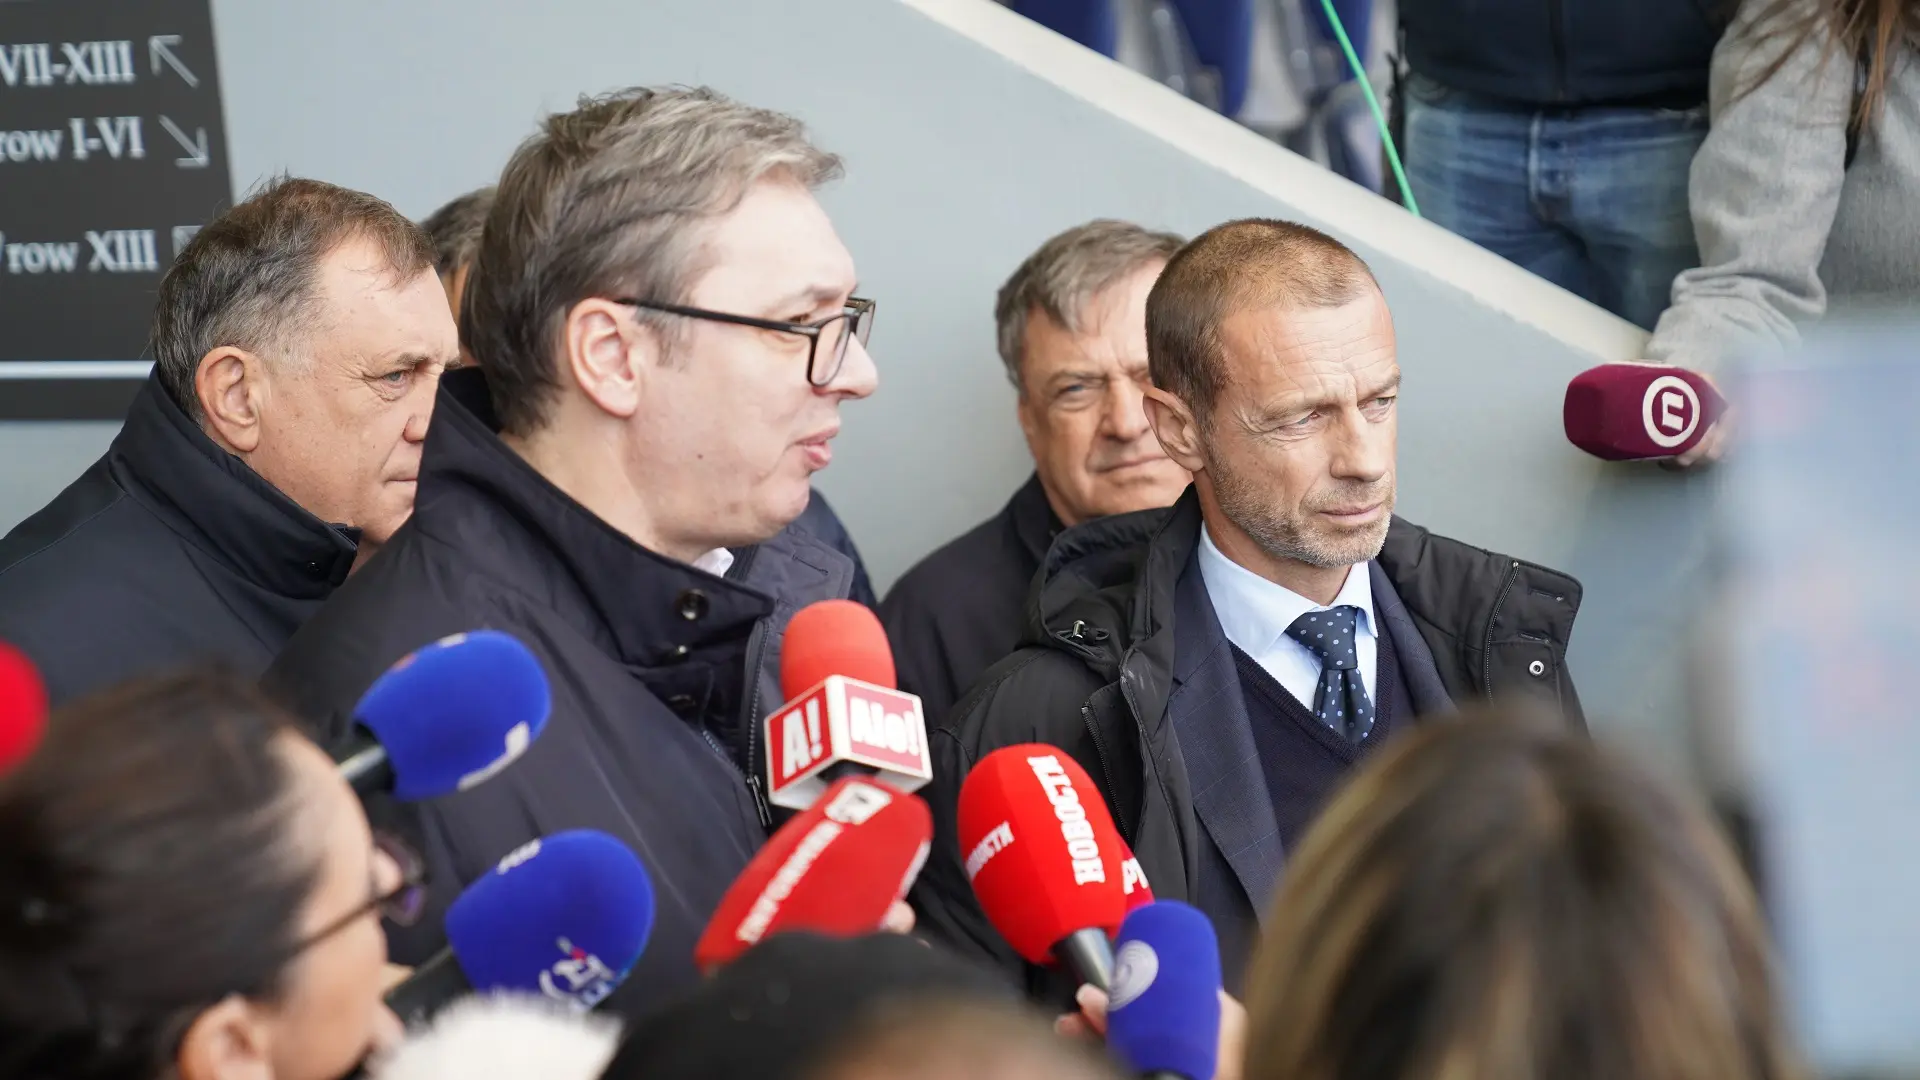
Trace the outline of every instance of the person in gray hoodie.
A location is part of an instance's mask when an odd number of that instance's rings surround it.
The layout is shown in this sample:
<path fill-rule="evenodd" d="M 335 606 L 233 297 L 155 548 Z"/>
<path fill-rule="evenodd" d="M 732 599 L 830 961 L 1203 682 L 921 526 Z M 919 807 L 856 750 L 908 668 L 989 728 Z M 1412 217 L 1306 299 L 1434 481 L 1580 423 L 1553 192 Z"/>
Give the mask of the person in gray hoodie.
<path fill-rule="evenodd" d="M 1712 128 L 1690 169 L 1691 214 L 1703 265 L 1679 275 L 1647 349 L 1648 358 L 1718 375 L 1734 360 L 1794 347 L 1802 325 L 1822 319 L 1830 309 L 1910 301 L 1920 290 L 1920 68 L 1913 63 L 1920 36 L 1920 0 L 1747 0 L 1714 53 L 1710 87 Z M 1721 424 L 1679 462 L 1686 466 L 1723 454 L 1728 425 Z"/>

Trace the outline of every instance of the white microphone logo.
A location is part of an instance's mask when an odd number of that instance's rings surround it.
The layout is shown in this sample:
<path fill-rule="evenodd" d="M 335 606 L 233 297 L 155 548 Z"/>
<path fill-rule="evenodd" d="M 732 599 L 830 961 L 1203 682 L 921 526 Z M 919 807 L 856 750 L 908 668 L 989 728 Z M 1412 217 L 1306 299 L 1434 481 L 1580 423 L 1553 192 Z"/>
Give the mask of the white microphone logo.
<path fill-rule="evenodd" d="M 1671 375 L 1659 377 L 1650 383 L 1643 398 L 1643 427 L 1649 438 L 1662 449 L 1671 449 L 1684 443 L 1695 431 L 1700 420 L 1701 403 L 1693 387 L 1683 379 Z"/>
<path fill-rule="evenodd" d="M 466 791 L 490 779 L 518 759 L 531 743 L 532 735 L 528 724 L 523 720 L 508 730 L 504 739 L 501 756 L 489 764 L 462 777 L 458 783 L 457 790 Z"/>
<path fill-rule="evenodd" d="M 1140 940 L 1126 942 L 1117 953 L 1111 985 L 1109 1010 L 1123 1009 L 1150 989 L 1157 977 L 1159 966 L 1158 956 L 1152 946 Z"/>

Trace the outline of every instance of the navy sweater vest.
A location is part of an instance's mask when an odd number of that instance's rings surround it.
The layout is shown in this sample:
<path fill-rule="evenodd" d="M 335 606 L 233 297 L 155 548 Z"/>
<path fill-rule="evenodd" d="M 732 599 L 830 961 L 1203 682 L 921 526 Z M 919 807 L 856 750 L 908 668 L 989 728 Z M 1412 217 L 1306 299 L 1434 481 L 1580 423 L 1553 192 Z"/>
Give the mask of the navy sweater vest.
<path fill-rule="evenodd" d="M 1239 680 L 1274 812 L 1283 850 L 1291 849 L 1338 787 L 1353 764 L 1385 742 L 1397 726 L 1411 726 L 1411 706 L 1404 692 L 1404 682 L 1389 634 L 1381 633 L 1377 638 L 1375 722 L 1367 738 L 1357 745 L 1312 714 L 1309 703 L 1300 702 L 1240 648 L 1232 647 Z"/>

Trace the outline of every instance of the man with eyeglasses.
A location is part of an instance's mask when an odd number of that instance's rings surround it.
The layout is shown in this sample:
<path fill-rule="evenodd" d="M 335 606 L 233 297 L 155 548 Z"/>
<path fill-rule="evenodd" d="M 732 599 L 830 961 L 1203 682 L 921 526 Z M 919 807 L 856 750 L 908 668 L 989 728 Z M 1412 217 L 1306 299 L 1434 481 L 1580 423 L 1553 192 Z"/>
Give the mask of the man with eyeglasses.
<path fill-rule="evenodd" d="M 466 792 L 421 807 L 369 806 L 374 819 L 419 843 L 435 886 L 430 911 L 416 928 L 388 928 L 397 961 L 417 964 L 441 946 L 439 911 L 467 884 L 519 846 L 561 829 L 596 828 L 627 842 L 652 874 L 658 904 L 650 946 L 612 1006 L 631 1015 L 693 983 L 692 947 L 721 897 L 769 833 L 759 720 L 780 701 L 777 660 L 784 621 L 805 604 L 849 595 L 852 561 L 793 524 L 808 504 L 811 476 L 830 462 L 841 402 L 870 395 L 878 378 L 865 346 L 874 304 L 855 295 L 854 263 L 811 190 L 839 173 L 839 159 L 811 145 L 798 121 L 699 89 L 636 90 L 592 100 L 548 120 L 514 155 L 501 178 L 463 307 L 462 341 L 479 363 L 445 380 L 424 451 L 415 517 L 291 642 L 266 679 L 327 741 L 345 734 L 356 699 L 387 665 L 434 638 L 482 626 L 514 633 L 541 658 L 553 688 L 546 731 L 511 768 Z"/>

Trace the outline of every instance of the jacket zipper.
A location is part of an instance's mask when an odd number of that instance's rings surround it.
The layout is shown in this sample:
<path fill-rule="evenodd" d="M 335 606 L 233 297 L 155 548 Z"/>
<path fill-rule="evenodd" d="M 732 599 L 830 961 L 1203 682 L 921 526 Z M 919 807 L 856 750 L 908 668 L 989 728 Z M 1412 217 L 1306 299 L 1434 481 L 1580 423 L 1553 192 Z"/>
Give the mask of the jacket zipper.
<path fill-rule="evenodd" d="M 1566 42 L 1564 0 L 1549 0 L 1548 12 L 1549 16 L 1551 43 L 1554 62 L 1554 77 L 1553 94 L 1555 102 L 1568 100 L 1567 83 L 1567 66 L 1568 62 Z"/>
<path fill-rule="evenodd" d="M 746 671 L 748 684 L 751 688 L 747 696 L 744 714 L 744 723 L 746 734 L 746 754 L 742 770 L 763 830 L 772 827 L 772 814 L 757 770 L 758 752 L 758 705 L 760 684 L 758 677 L 765 648 L 766 620 L 757 622 L 750 638 Z"/>
<path fill-rule="evenodd" d="M 1082 709 L 1083 717 L 1100 763 L 1103 799 L 1110 808 L 1117 804 L 1113 793 L 1117 790 L 1113 780 L 1109 755 L 1090 704 L 1083 703 Z M 1084 621 L 1076 620 L 1069 631 L 1056 632 L 1055 636 L 1064 642 L 1069 642 L 1089 660 L 1098 659 L 1098 653 L 1085 641 L 1102 642 L 1109 636 L 1106 631 L 1096 627 L 1088 627 Z M 1121 666 L 1121 679 L 1124 680 L 1124 657 Z M 1130 844 L 1133 838 L 1123 836 Z"/>
<path fill-rule="evenodd" d="M 1493 642 L 1494 627 L 1497 622 L 1505 602 L 1517 581 L 1521 564 L 1517 561 L 1511 561 L 1510 566 L 1489 618 L 1483 638 L 1483 664 L 1482 671 L 1483 693 L 1490 702 L 1493 698 L 1493 688 L 1491 684 L 1491 653 Z"/>
<path fill-rule="evenodd" d="M 1096 718 L 1090 705 L 1083 703 L 1082 709 L 1083 717 L 1093 742 L 1100 765 L 1103 800 L 1109 808 L 1116 806 L 1115 789 L 1107 748 L 1100 734 Z M 1130 845 L 1133 839 L 1123 833 L 1123 837 Z"/>

